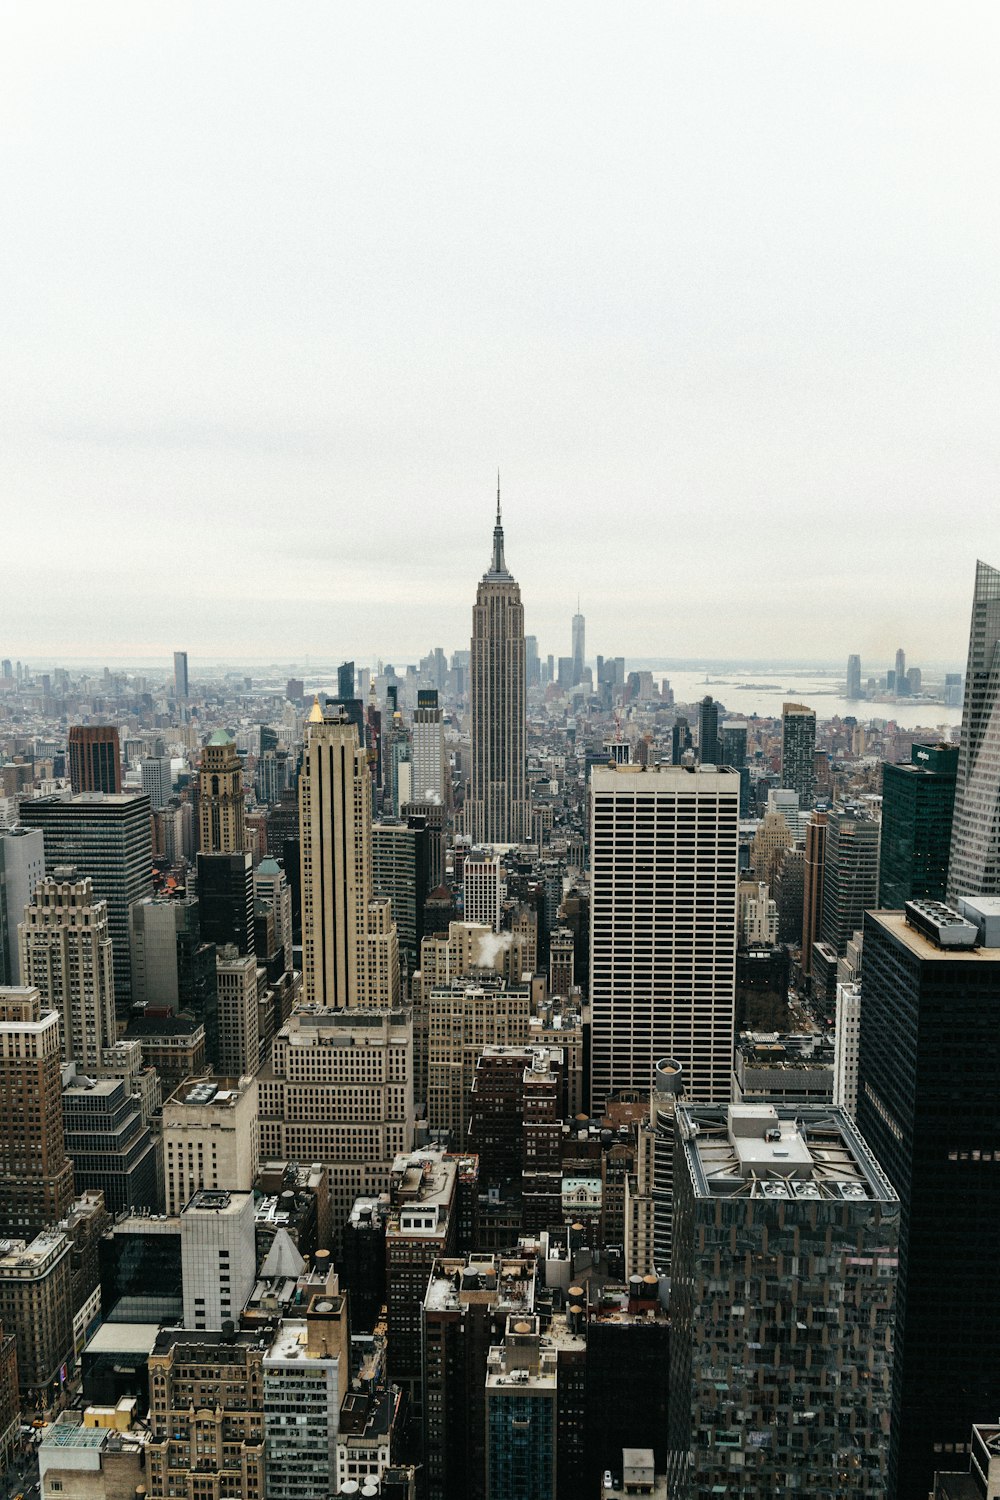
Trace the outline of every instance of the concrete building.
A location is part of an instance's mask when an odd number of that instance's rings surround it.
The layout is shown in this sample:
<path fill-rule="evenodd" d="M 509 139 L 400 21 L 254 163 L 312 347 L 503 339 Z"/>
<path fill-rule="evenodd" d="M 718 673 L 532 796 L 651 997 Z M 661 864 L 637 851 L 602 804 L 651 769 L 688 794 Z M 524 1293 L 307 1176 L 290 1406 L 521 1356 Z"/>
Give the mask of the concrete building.
<path fill-rule="evenodd" d="M 73 1198 L 73 1166 L 65 1151 L 61 1094 L 61 1051 L 58 1013 L 44 1005 L 39 991 L 34 987 L 0 988 L 0 1239 L 30 1239 L 65 1215 Z"/>
<path fill-rule="evenodd" d="M 478 923 L 488 926 L 495 932 L 499 932 L 503 898 L 505 889 L 501 856 L 490 848 L 472 848 L 466 857 L 463 870 L 464 920 L 469 923 Z"/>
<path fill-rule="evenodd" d="M 343 1012 L 305 1005 L 295 1011 L 275 1036 L 272 1055 L 258 1077 L 261 1159 L 323 1163 L 329 1170 L 334 1237 L 337 1244 L 355 1199 L 387 1192 L 394 1159 L 413 1146 L 412 1022 L 409 1010 L 366 1010 L 356 1007 Z"/>
<path fill-rule="evenodd" d="M 253 1192 L 203 1189 L 195 1193 L 179 1216 L 185 1327 L 198 1330 L 223 1328 L 227 1321 L 237 1321 L 255 1286 L 256 1268 Z"/>
<path fill-rule="evenodd" d="M 447 1131 L 459 1148 L 467 1136 L 470 1118 L 471 1092 L 479 1057 L 487 1045 L 524 1047 L 529 1041 L 532 1004 L 530 985 L 509 986 L 492 968 L 471 977 L 432 987 L 427 997 L 428 1055 L 427 1119 L 433 1130 Z"/>
<path fill-rule="evenodd" d="M 168 755 L 143 757 L 140 770 L 142 791 L 149 799 L 151 808 L 155 811 L 163 809 L 170 800 L 173 789 L 173 775 L 171 757 Z"/>
<path fill-rule="evenodd" d="M 438 702 L 438 692 L 434 689 L 420 689 L 418 693 L 418 701 L 412 722 L 411 755 L 411 795 L 413 801 L 445 804 L 450 794 L 450 781 L 445 747 L 443 714 Z"/>
<path fill-rule="evenodd" d="M 203 1189 L 228 1189 L 243 1192 L 252 1191 L 260 1167 L 257 1084 L 252 1078 L 188 1077 L 164 1103 L 161 1128 L 164 1171 L 164 1201 L 167 1214 L 178 1215 L 197 1192 Z"/>
<path fill-rule="evenodd" d="M 843 1107 L 852 1117 L 857 1111 L 858 1068 L 861 1009 L 861 986 L 857 983 L 838 983 L 836 1004 L 833 1102 Z"/>
<path fill-rule="evenodd" d="M 848 657 L 846 679 L 846 698 L 850 701 L 856 701 L 862 698 L 861 658 L 858 654 L 853 654 Z"/>
<path fill-rule="evenodd" d="M 900 1206 L 897 1194 L 850 1118 L 837 1108 L 759 1105 L 678 1105 L 678 1154 L 675 1166 L 669 1445 L 673 1469 L 671 1493 L 681 1500 L 707 1500 L 736 1486 L 747 1497 L 799 1492 L 821 1500 L 853 1500 L 885 1493 Z M 864 1351 L 864 1379 L 855 1379 L 859 1349 Z"/>
<path fill-rule="evenodd" d="M 220 729 L 213 734 L 202 749 L 199 780 L 200 851 L 207 854 L 240 853 L 246 849 L 245 802 L 241 761 L 234 741 L 225 730 Z"/>
<path fill-rule="evenodd" d="M 719 706 L 710 695 L 706 695 L 698 706 L 698 761 L 700 765 L 715 767 L 721 763 L 721 744 L 719 736 Z"/>
<path fill-rule="evenodd" d="M 74 1350 L 71 1260 L 72 1242 L 62 1230 L 50 1227 L 29 1242 L 19 1239 L 4 1242 L 0 1256 L 0 1324 L 14 1335 L 16 1342 L 18 1377 L 26 1405 L 49 1404 L 58 1395 L 67 1377 L 63 1367 L 71 1363 Z"/>
<path fill-rule="evenodd" d="M 238 1078 L 256 1073 L 261 1061 L 259 1002 L 266 985 L 265 971 L 258 967 L 254 954 L 241 956 L 234 945 L 218 948 L 216 962 L 218 1034 L 217 1063 L 221 1075 Z"/>
<path fill-rule="evenodd" d="M 117 1408 L 88 1408 L 83 1412 L 64 1412 L 44 1430 L 38 1452 L 41 1500 L 130 1500 L 140 1491 L 145 1477 L 147 1431 L 130 1425 L 137 1403 L 133 1399 L 119 1403 Z"/>
<path fill-rule="evenodd" d="M 503 1342 L 489 1350 L 486 1382 L 486 1417 L 487 1435 L 486 1500 L 515 1500 L 530 1495 L 533 1500 L 556 1500 L 558 1412 L 558 1353 L 542 1335 L 538 1315 L 510 1315 Z"/>
<path fill-rule="evenodd" d="M 209 1056 L 214 1059 L 218 1044 L 217 995 L 214 940 L 210 942 L 202 938 L 199 901 L 194 896 L 165 898 L 149 896 L 135 903 L 129 912 L 134 1004 L 174 1015 L 186 1010 L 204 1025 Z"/>
<path fill-rule="evenodd" d="M 527 838 L 530 822 L 526 775 L 526 667 L 523 606 L 519 587 L 506 566 L 498 486 L 497 509 L 491 564 L 479 583 L 474 611 L 470 653 L 471 773 L 468 796 L 464 809 L 465 830 L 477 844 L 511 844 Z"/>
<path fill-rule="evenodd" d="M 428 1500 L 484 1500 L 486 1468 L 486 1374 L 490 1348 L 503 1340 L 509 1316 L 531 1316 L 535 1310 L 536 1271 L 533 1257 L 476 1254 L 465 1257 L 443 1257 L 433 1264 L 423 1300 L 424 1456 Z"/>
<path fill-rule="evenodd" d="M 0 1474 L 4 1474 L 12 1460 L 18 1445 L 21 1407 L 18 1385 L 16 1342 L 13 1334 L 6 1331 L 0 1322 Z"/>
<path fill-rule="evenodd" d="M 844 955 L 853 933 L 862 927 L 865 911 L 877 905 L 880 825 L 877 818 L 869 809 L 859 806 L 849 806 L 832 810 L 828 816 L 824 869 L 821 938 L 839 957 Z"/>
<path fill-rule="evenodd" d="M 591 857 L 591 926 L 590 981 L 592 1023 L 591 1108 L 601 1109 L 609 1093 L 622 1088 L 647 1089 L 657 1060 L 668 1055 L 681 1062 L 692 1098 L 729 1099 L 734 1011 L 737 909 L 739 777 L 732 771 L 660 766 L 650 770 L 594 768 L 590 785 Z"/>
<path fill-rule="evenodd" d="M 70 726 L 68 737 L 68 764 L 72 793 L 77 794 L 87 792 L 122 793 L 121 757 L 118 728 L 110 725 Z"/>
<path fill-rule="evenodd" d="M 266 1500 L 315 1500 L 315 1496 L 342 1493 L 337 1476 L 337 1452 L 341 1406 L 350 1389 L 350 1343 L 346 1297 L 338 1291 L 312 1294 L 302 1315 L 282 1318 L 263 1362 L 264 1423 L 267 1455 Z"/>
<path fill-rule="evenodd" d="M 40 831 L 14 827 L 0 830 L 0 985 L 18 986 L 22 983 L 18 939 L 18 926 L 23 919 L 25 907 L 30 903 L 36 886 L 45 874 L 43 839 Z"/>
<path fill-rule="evenodd" d="M 389 901 L 374 899 L 372 872 L 371 788 L 366 752 L 359 743 L 356 726 L 343 718 L 325 719 L 317 701 L 307 724 L 304 757 L 299 782 L 304 995 L 307 1002 L 337 1009 L 398 1004 L 400 993 L 398 939 Z"/>
<path fill-rule="evenodd" d="M 374 897 L 391 902 L 392 916 L 396 926 L 399 951 L 407 981 L 419 964 L 420 944 L 423 937 L 423 907 L 428 878 L 428 839 L 422 819 L 382 819 L 372 825 L 372 880 Z"/>
<path fill-rule="evenodd" d="M 107 901 L 96 899 L 90 878 L 78 878 L 75 869 L 59 867 L 53 875 L 41 881 L 19 927 L 20 969 L 27 985 L 37 988 L 44 1003 L 59 1015 L 63 1058 L 76 1061 L 93 1070 L 101 1065 L 103 1051 L 116 1040 L 115 981 Z"/>
<path fill-rule="evenodd" d="M 277 940 L 283 951 L 285 972 L 293 970 L 293 929 L 291 888 L 285 870 L 274 858 L 266 857 L 257 866 L 253 879 L 255 906 L 266 904 L 273 913 Z"/>
<path fill-rule="evenodd" d="M 430 1272 L 437 1259 L 454 1253 L 457 1243 L 458 1216 L 457 1211 L 458 1175 L 457 1161 L 441 1151 L 428 1149 L 399 1156 L 392 1165 L 390 1181 L 390 1210 L 386 1225 L 386 1270 L 388 1315 L 393 1379 L 405 1389 L 419 1412 L 422 1399 L 422 1309 Z"/>
<path fill-rule="evenodd" d="M 743 947 L 774 947 L 778 940 L 778 911 L 776 902 L 770 897 L 770 890 L 766 882 L 739 882 L 739 941 Z"/>
<path fill-rule="evenodd" d="M 777 1104 L 787 1104 L 797 1101 L 814 1105 L 833 1103 L 834 1075 L 834 1051 L 832 1043 L 825 1037 L 810 1033 L 801 1035 L 746 1031 L 737 1039 L 734 1068 L 733 1103 L 771 1102 Z"/>
<path fill-rule="evenodd" d="M 21 818 L 23 825 L 43 831 L 46 873 L 52 877 L 57 867 L 75 867 L 78 879 L 91 879 L 96 901 L 107 901 L 108 930 L 113 946 L 115 1000 L 119 1018 L 128 1017 L 132 998 L 131 961 L 129 934 L 129 907 L 152 892 L 152 838 L 149 800 L 143 795 L 84 793 L 67 801 L 53 795 L 22 803 Z"/>
<path fill-rule="evenodd" d="M 243 1496 L 248 1500 L 266 1500 L 263 1360 L 274 1339 L 271 1330 L 239 1332 L 171 1328 L 161 1331 L 149 1360 L 150 1396 L 147 1488 L 150 1500 L 167 1500 L 172 1495 L 223 1497 Z"/>
<path fill-rule="evenodd" d="M 828 825 L 828 813 L 814 808 L 807 825 L 805 840 L 803 910 L 801 949 L 803 974 L 807 979 L 812 973 L 813 945 L 821 939 Z"/>
<path fill-rule="evenodd" d="M 62 1106 L 66 1149 L 73 1162 L 76 1191 L 98 1190 L 103 1193 L 108 1210 L 114 1215 L 131 1209 L 155 1210 L 159 1206 L 160 1190 L 156 1143 L 143 1115 L 140 1098 L 133 1095 L 130 1084 L 121 1077 L 95 1077 L 76 1071 L 76 1064 L 68 1064 L 64 1071 Z"/>

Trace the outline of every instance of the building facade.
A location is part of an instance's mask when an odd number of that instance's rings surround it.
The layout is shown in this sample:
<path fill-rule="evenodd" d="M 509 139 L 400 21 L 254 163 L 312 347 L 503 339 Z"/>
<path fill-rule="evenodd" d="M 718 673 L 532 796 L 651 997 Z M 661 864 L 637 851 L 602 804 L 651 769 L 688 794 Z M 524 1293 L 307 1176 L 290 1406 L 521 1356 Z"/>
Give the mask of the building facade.
<path fill-rule="evenodd" d="M 77 879 L 73 869 L 62 869 L 39 883 L 19 929 L 20 968 L 27 984 L 36 987 L 44 1001 L 59 1017 L 63 1057 L 93 1070 L 100 1067 L 104 1050 L 116 1041 L 115 988 L 112 941 L 109 933 L 108 902 L 95 899 L 91 879 Z"/>

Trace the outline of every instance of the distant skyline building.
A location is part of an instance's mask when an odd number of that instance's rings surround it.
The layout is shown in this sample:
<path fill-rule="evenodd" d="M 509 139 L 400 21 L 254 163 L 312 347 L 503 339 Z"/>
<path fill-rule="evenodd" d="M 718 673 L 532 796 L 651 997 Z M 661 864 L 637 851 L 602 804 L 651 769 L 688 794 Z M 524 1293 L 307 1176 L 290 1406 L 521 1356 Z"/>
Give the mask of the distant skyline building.
<path fill-rule="evenodd" d="M 815 780 L 816 712 L 802 704 L 785 702 L 782 713 L 782 787 L 798 793 L 800 808 L 808 810 L 813 804 Z"/>
<path fill-rule="evenodd" d="M 948 898 L 952 903 L 963 895 L 1000 895 L 1000 572 L 979 559 L 976 568 L 949 867 Z"/>
<path fill-rule="evenodd" d="M 175 699 L 183 722 L 187 719 L 187 711 L 189 699 L 188 656 L 187 651 L 175 651 L 173 656 L 174 668 L 174 685 Z"/>
<path fill-rule="evenodd" d="M 530 836 L 526 774 L 526 657 L 523 608 L 520 589 L 506 565 L 498 483 L 496 520 L 491 564 L 478 586 L 474 609 L 470 661 L 471 713 L 471 775 L 465 813 L 465 830 L 478 843 L 510 845 Z"/>
<path fill-rule="evenodd" d="M 900 647 L 896 650 L 894 671 L 895 673 L 895 683 L 898 692 L 906 676 L 906 657 L 904 648 Z"/>
<path fill-rule="evenodd" d="M 234 740 L 224 729 L 216 730 L 202 749 L 199 778 L 200 851 L 208 854 L 241 852 L 246 848 L 245 809 L 241 762 Z"/>
<path fill-rule="evenodd" d="M 720 764 L 722 749 L 719 734 L 719 711 L 718 704 L 710 695 L 706 695 L 699 704 L 698 719 L 698 760 L 701 765 L 714 766 Z"/>
<path fill-rule="evenodd" d="M 112 725 L 74 725 L 69 728 L 68 741 L 69 775 L 73 793 L 94 792 L 118 793 L 122 791 L 121 757 L 118 728 Z"/>
<path fill-rule="evenodd" d="M 737 773 L 660 765 L 648 769 L 595 767 L 591 773 L 591 927 L 590 960 L 592 1109 L 601 1110 L 610 1092 L 626 1087 L 647 1094 L 657 1061 L 672 1056 L 682 1065 L 690 1099 L 724 1103 L 730 1096 L 734 1019 L 738 865 L 739 779 Z"/>
<path fill-rule="evenodd" d="M 861 657 L 857 654 L 851 654 L 848 658 L 846 680 L 846 698 L 850 701 L 856 701 L 862 699 Z"/>
<path fill-rule="evenodd" d="M 573 617 L 572 624 L 572 662 L 573 686 L 578 685 L 583 682 L 586 663 L 585 646 L 585 618 L 579 610 Z"/>

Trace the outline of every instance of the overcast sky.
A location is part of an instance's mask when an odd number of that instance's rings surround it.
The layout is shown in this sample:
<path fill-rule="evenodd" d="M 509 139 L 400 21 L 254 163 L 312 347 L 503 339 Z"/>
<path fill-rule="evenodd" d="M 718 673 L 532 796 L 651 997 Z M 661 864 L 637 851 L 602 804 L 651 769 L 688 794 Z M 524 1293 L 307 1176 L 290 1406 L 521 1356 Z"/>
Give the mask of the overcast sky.
<path fill-rule="evenodd" d="M 501 466 L 508 559 L 542 650 L 567 655 L 578 590 L 588 625 L 588 654 L 835 658 L 857 649 L 872 670 L 902 643 L 911 659 L 964 659 L 976 555 L 1000 565 L 998 311 L 1000 252 L 1000 8 L 992 4 L 753 3 L 561 4 L 121 4 L 9 0 L 0 7 L 0 654 L 22 657 L 164 655 L 415 657 L 433 645 L 467 645 L 476 580 L 489 562 L 496 468 Z"/>

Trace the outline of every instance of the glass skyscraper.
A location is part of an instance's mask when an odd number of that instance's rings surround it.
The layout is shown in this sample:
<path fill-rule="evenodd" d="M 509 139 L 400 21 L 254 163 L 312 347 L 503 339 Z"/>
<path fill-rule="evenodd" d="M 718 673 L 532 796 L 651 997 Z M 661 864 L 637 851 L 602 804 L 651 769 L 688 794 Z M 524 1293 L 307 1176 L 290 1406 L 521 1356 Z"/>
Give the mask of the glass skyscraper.
<path fill-rule="evenodd" d="M 948 880 L 948 900 L 953 901 L 965 894 L 1000 894 L 1000 571 L 978 560 L 975 581 Z"/>

